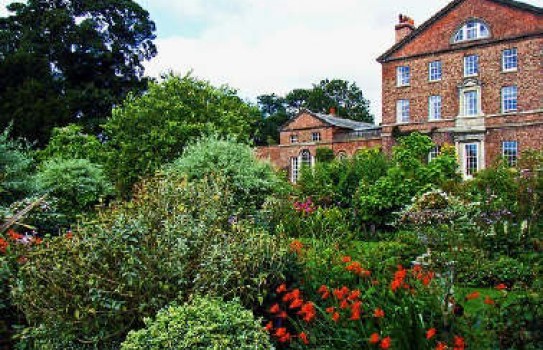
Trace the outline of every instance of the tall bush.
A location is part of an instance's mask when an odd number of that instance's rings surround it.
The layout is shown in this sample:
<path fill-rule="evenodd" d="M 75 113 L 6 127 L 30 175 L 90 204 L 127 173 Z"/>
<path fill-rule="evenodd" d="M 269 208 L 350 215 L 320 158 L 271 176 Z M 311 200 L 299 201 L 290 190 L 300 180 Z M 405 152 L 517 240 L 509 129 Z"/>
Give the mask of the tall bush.
<path fill-rule="evenodd" d="M 8 127 L 0 133 L 0 207 L 7 206 L 14 201 L 22 198 L 33 191 L 31 177 L 33 170 L 33 158 L 28 144 L 21 140 L 13 140 L 9 138 L 10 128 Z"/>

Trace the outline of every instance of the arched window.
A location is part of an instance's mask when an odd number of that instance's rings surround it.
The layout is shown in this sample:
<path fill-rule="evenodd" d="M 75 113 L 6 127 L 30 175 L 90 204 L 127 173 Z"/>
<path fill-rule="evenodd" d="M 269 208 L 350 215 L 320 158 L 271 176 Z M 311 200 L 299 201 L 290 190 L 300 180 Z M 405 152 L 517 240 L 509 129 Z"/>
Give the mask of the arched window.
<path fill-rule="evenodd" d="M 302 167 L 312 167 L 314 163 L 314 158 L 311 154 L 309 150 L 305 149 L 300 152 L 297 157 L 293 157 L 290 159 L 291 167 L 290 172 L 291 182 L 295 184 L 298 180 L 301 172 Z"/>
<path fill-rule="evenodd" d="M 340 160 L 346 160 L 348 157 L 346 151 L 345 151 L 342 150 L 337 153 L 337 159 Z"/>
<path fill-rule="evenodd" d="M 312 165 L 312 158 L 311 154 L 309 150 L 302 150 L 300 154 L 301 165 L 305 167 L 306 166 L 311 167 Z"/>
<path fill-rule="evenodd" d="M 490 37 L 490 31 L 488 26 L 482 20 L 473 19 L 469 20 L 460 27 L 453 37 L 453 43 L 456 43 L 466 41 L 482 39 Z"/>

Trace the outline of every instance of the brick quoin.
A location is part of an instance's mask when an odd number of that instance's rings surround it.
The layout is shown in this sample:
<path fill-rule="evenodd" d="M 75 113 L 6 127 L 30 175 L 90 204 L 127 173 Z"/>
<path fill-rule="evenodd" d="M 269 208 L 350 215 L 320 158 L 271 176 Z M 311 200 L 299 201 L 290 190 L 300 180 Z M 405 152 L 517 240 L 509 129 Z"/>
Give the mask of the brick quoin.
<path fill-rule="evenodd" d="M 502 141 L 517 141 L 519 154 L 525 149 L 542 149 L 543 129 L 543 8 L 506 0 L 455 0 L 419 27 L 415 27 L 413 19 L 400 14 L 400 22 L 396 27 L 397 43 L 377 60 L 382 64 L 382 128 L 378 132 L 362 133 L 360 138 L 344 138 L 346 132 L 356 136 L 353 130 L 347 130 L 317 118 L 311 113 L 301 113 L 281 129 L 280 146 L 258 148 L 257 155 L 268 159 L 279 168 L 289 170 L 290 160 L 306 148 L 313 156 L 317 147 L 327 147 L 350 156 L 360 149 L 374 147 L 380 148 L 389 154 L 396 141 L 394 136 L 415 131 L 430 135 L 436 144 L 456 144 L 462 165 L 464 144 L 476 142 L 480 148 L 478 170 L 491 165 L 502 156 Z M 469 20 L 478 20 L 486 25 L 491 34 L 485 38 L 454 43 L 454 34 Z M 461 104 L 461 94 L 471 84 L 479 88 L 480 110 L 477 116 L 467 117 L 462 115 Z M 517 86 L 517 111 L 502 113 L 502 87 Z M 505 49 L 517 49 L 518 70 L 506 72 L 502 69 L 502 54 Z M 464 58 L 468 55 L 477 55 L 479 59 L 479 74 L 472 78 L 464 78 Z M 433 95 L 441 96 L 441 116 L 439 120 L 429 121 L 428 98 Z M 397 123 L 396 104 L 399 99 L 410 100 L 409 123 Z M 410 70 L 410 85 L 397 87 L 396 75 L 398 66 L 408 66 Z M 440 61 L 442 66 L 442 79 L 434 82 L 429 81 L 429 62 Z M 321 141 L 312 143 L 311 134 L 320 131 Z M 298 135 L 298 144 L 291 144 L 290 135 Z"/>

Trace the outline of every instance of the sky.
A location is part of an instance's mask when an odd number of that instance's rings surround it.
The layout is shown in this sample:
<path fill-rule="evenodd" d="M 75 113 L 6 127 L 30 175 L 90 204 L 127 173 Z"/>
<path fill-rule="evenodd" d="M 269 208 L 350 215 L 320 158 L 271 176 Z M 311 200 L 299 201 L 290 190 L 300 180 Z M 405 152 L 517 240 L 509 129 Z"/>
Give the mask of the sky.
<path fill-rule="evenodd" d="M 371 109 L 379 123 L 381 115 L 381 68 L 375 59 L 394 44 L 394 26 L 400 13 L 405 14 L 413 18 L 418 26 L 448 4 L 450 0 L 206 0 L 135 0 L 144 8 L 148 10 L 157 27 L 157 38 L 155 42 L 159 53 L 153 60 L 145 64 L 147 75 L 157 77 L 170 70 L 181 75 L 191 71 L 194 76 L 207 80 L 216 85 L 227 84 L 239 91 L 240 96 L 255 103 L 257 95 L 274 93 L 282 95 L 295 88 L 307 88 L 325 78 L 336 78 L 355 82 L 370 101 Z M 4 7 L 11 0 L 0 0 L 0 16 L 5 14 Z M 526 0 L 526 3 L 542 6 L 543 0 Z"/>

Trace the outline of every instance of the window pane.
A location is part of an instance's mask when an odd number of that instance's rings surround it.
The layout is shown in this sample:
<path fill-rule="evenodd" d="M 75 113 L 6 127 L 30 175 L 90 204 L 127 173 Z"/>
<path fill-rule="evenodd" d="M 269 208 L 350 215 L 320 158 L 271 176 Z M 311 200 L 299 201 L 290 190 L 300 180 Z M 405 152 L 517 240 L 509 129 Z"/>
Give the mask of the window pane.
<path fill-rule="evenodd" d="M 409 85 L 410 83 L 410 68 L 407 66 L 400 66 L 402 67 L 397 67 L 397 86 L 402 86 Z"/>
<path fill-rule="evenodd" d="M 509 166 L 515 166 L 517 162 L 518 156 L 518 142 L 516 141 L 506 141 L 502 142 L 502 155 L 506 162 Z"/>
<path fill-rule="evenodd" d="M 402 123 L 409 122 L 410 112 L 409 100 L 399 100 L 398 99 L 396 109 L 397 107 L 397 122 Z"/>
<path fill-rule="evenodd" d="M 478 149 L 477 144 L 466 144 L 464 148 L 465 162 L 465 173 L 468 177 L 469 176 L 473 175 L 478 169 Z"/>
<path fill-rule="evenodd" d="M 508 86 L 510 87 L 506 87 L 502 88 L 502 110 L 504 113 L 507 112 L 516 111 L 517 109 L 517 86 Z"/>
<path fill-rule="evenodd" d="M 434 81 L 441 80 L 442 72 L 442 70 L 441 61 L 434 61 L 429 64 L 429 79 L 430 81 Z"/>
<path fill-rule="evenodd" d="M 477 75 L 478 73 L 478 56 L 476 55 L 472 55 L 464 57 L 464 76 L 468 76 Z"/>
<path fill-rule="evenodd" d="M 429 99 L 429 119 L 432 120 L 440 119 L 441 117 L 441 104 L 442 106 L 441 100 L 441 96 L 430 96 Z"/>
<path fill-rule="evenodd" d="M 477 115 L 478 113 L 478 95 L 476 91 L 469 91 L 464 93 L 464 115 Z"/>
<path fill-rule="evenodd" d="M 517 69 L 518 62 L 517 55 L 517 49 L 509 49 L 503 51 L 503 69 L 504 71 L 515 70 Z"/>

